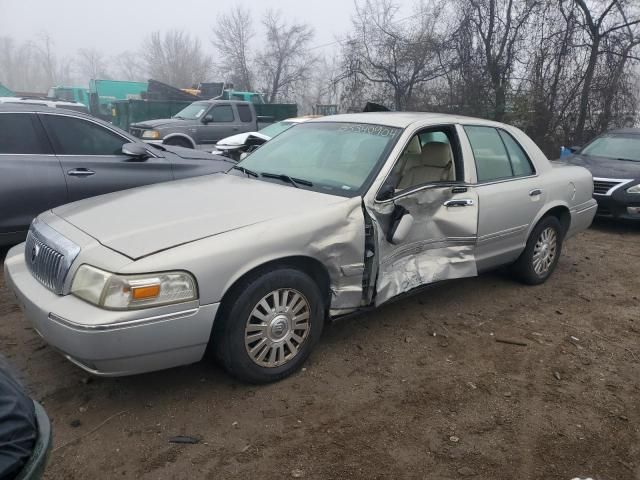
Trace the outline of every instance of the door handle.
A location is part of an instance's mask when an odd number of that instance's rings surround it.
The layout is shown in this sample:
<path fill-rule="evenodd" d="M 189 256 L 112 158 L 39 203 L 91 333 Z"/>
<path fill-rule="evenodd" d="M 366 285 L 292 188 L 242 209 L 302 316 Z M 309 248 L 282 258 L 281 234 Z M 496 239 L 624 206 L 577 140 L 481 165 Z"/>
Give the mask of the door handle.
<path fill-rule="evenodd" d="M 529 195 L 533 197 L 533 196 L 537 196 L 542 194 L 542 190 L 540 189 L 534 189 L 529 192 Z"/>
<path fill-rule="evenodd" d="M 460 207 L 473 206 L 474 204 L 474 200 L 470 199 L 453 199 L 455 200 L 451 200 L 445 201 L 443 205 L 446 207 Z"/>
<path fill-rule="evenodd" d="M 82 177 L 94 175 L 96 172 L 92 170 L 84 168 L 75 168 L 77 169 L 72 169 L 67 172 L 68 176 L 73 176 Z"/>

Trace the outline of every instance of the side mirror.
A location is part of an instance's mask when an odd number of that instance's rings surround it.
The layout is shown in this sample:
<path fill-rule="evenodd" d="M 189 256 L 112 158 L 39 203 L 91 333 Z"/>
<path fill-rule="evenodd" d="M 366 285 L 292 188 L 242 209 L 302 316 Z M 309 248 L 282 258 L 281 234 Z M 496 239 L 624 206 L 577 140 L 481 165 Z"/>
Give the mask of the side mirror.
<path fill-rule="evenodd" d="M 137 143 L 127 143 L 122 146 L 122 154 L 138 159 L 143 159 L 149 156 L 147 149 L 143 144 Z"/>
<path fill-rule="evenodd" d="M 567 148 L 573 153 L 578 152 L 583 147 L 579 146 L 574 146 L 576 145 Z"/>
<path fill-rule="evenodd" d="M 391 243 L 396 244 L 402 243 L 407 237 L 413 225 L 414 221 L 414 217 L 409 213 L 405 213 L 400 219 L 396 225 L 391 237 Z"/>
<path fill-rule="evenodd" d="M 205 115 L 202 121 L 203 125 L 204 124 L 212 123 L 214 120 L 213 115 L 209 114 L 208 114 L 206 115 Z"/>

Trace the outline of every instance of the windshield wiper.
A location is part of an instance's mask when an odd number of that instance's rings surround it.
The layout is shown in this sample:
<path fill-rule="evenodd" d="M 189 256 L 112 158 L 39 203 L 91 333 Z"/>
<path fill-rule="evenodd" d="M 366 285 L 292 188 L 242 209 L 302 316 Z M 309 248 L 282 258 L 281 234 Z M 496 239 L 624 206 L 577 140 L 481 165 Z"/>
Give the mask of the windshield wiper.
<path fill-rule="evenodd" d="M 232 168 L 240 171 L 244 173 L 248 176 L 251 176 L 257 178 L 261 175 L 258 173 L 241 166 L 235 164 Z"/>
<path fill-rule="evenodd" d="M 173 118 L 180 119 L 185 119 L 187 118 L 178 115 L 174 115 Z"/>
<path fill-rule="evenodd" d="M 266 178 L 273 178 L 282 180 L 289 183 L 295 187 L 300 189 L 300 185 L 311 187 L 313 186 L 313 183 L 307 180 L 296 178 L 291 177 L 285 174 L 266 173 L 262 173 L 262 176 Z"/>

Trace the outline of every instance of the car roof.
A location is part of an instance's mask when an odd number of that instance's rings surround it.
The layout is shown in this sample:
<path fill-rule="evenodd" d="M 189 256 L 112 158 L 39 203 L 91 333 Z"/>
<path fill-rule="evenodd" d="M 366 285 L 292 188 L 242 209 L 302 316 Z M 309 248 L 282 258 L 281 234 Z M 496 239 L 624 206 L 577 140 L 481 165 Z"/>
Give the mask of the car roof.
<path fill-rule="evenodd" d="M 96 120 L 96 118 L 86 113 L 80 112 L 76 110 L 69 110 L 62 107 L 52 107 L 36 104 L 38 103 L 0 103 L 0 112 L 33 112 L 56 113 L 61 114 L 59 113 L 72 114 L 81 117 L 90 118 L 88 119 Z"/>
<path fill-rule="evenodd" d="M 607 131 L 605 134 L 629 134 L 640 135 L 640 128 L 618 128 L 620 129 L 615 129 Z"/>
<path fill-rule="evenodd" d="M 82 103 L 78 102 L 70 102 L 68 101 L 50 98 L 32 97 L 0 97 L 0 104 L 8 103 L 17 104 L 47 104 L 76 106 L 83 105 Z"/>
<path fill-rule="evenodd" d="M 393 127 L 405 128 L 414 123 L 420 122 L 437 123 L 478 123 L 497 126 L 502 124 L 493 121 L 478 118 L 447 114 L 424 112 L 362 112 L 364 113 L 341 114 L 323 117 L 315 119 L 309 120 L 309 122 L 337 122 L 360 123 L 381 125 Z"/>

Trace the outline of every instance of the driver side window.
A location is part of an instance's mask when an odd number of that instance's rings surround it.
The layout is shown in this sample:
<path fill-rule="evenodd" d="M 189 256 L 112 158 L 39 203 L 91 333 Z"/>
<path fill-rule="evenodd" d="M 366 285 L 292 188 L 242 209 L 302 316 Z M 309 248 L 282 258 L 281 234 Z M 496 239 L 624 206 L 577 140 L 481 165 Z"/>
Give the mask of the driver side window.
<path fill-rule="evenodd" d="M 390 175 L 394 179 L 396 192 L 424 185 L 442 182 L 449 182 L 456 181 L 460 175 L 456 167 L 455 142 L 455 132 L 452 127 L 439 127 L 421 131 L 414 135 L 408 143 Z"/>

